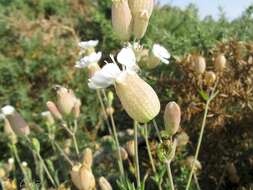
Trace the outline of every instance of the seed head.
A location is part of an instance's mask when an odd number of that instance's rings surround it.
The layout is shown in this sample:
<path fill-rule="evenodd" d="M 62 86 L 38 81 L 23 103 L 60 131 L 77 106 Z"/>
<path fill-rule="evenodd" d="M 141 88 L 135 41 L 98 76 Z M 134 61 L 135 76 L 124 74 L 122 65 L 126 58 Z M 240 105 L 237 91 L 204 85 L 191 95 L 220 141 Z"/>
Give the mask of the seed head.
<path fill-rule="evenodd" d="M 191 59 L 192 69 L 195 73 L 199 75 L 204 73 L 206 69 L 206 62 L 204 57 L 200 56 L 192 56 Z"/>
<path fill-rule="evenodd" d="M 216 80 L 216 76 L 214 72 L 213 71 L 209 71 L 205 73 L 205 77 L 204 80 L 205 78 L 205 83 L 209 86 L 213 85 L 214 84 Z"/>

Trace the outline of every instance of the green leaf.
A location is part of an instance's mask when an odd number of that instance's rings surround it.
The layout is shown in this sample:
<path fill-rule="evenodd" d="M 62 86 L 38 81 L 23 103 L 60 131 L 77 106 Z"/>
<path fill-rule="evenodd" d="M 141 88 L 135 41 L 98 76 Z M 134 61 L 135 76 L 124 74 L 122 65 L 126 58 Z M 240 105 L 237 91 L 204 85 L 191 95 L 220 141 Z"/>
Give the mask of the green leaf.
<path fill-rule="evenodd" d="M 205 91 L 201 90 L 198 91 L 200 95 L 203 99 L 203 100 L 208 101 L 209 97 L 207 93 Z"/>

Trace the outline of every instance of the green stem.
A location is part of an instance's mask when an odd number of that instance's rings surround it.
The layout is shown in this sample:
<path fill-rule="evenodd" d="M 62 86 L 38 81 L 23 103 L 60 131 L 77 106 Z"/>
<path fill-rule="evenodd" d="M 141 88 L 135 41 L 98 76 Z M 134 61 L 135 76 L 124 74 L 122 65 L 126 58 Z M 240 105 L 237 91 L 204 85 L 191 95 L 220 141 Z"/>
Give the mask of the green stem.
<path fill-rule="evenodd" d="M 154 162 L 151 151 L 149 144 L 148 137 L 148 133 L 147 124 L 145 124 L 144 127 L 145 132 L 144 136 L 146 143 L 148 153 L 149 157 L 153 172 L 156 173 L 156 170 Z"/>
<path fill-rule="evenodd" d="M 62 150 L 60 146 L 57 142 L 53 142 L 56 147 L 59 151 L 69 164 L 70 164 L 73 168 L 74 164 L 69 157 L 65 154 L 64 150 Z"/>
<path fill-rule="evenodd" d="M 120 151 L 120 146 L 117 133 L 116 128 L 115 122 L 113 117 L 111 113 L 110 116 L 110 117 L 112 125 L 113 133 L 115 141 L 118 154 L 119 160 L 119 162 L 118 163 L 121 175 L 124 176 L 124 170 L 123 163 Z"/>
<path fill-rule="evenodd" d="M 155 119 L 153 119 L 153 124 L 155 128 L 159 141 L 162 142 L 162 140 L 160 132 L 157 124 Z"/>
<path fill-rule="evenodd" d="M 174 186 L 173 177 L 172 175 L 170 163 L 172 163 L 170 161 L 166 161 L 166 165 L 169 179 L 170 183 L 171 190 L 175 190 Z"/>
<path fill-rule="evenodd" d="M 199 153 L 203 137 L 204 131 L 206 125 L 206 121 L 209 107 L 210 102 L 217 96 L 218 92 L 218 90 L 215 94 L 214 92 L 218 83 L 218 81 L 217 80 L 215 87 L 214 87 L 210 97 L 207 101 L 206 103 L 203 119 L 200 133 L 198 141 L 197 148 L 195 154 L 193 163 L 191 169 L 190 175 L 187 183 L 186 190 L 189 190 L 191 183 L 194 171 L 196 161 L 198 158 Z"/>
<path fill-rule="evenodd" d="M 106 121 L 106 124 L 108 128 L 110 134 L 112 135 L 113 133 L 112 134 L 112 129 L 111 128 L 108 120 L 106 111 L 104 103 L 102 99 L 101 94 L 99 90 L 97 90 L 97 95 L 101 106 L 105 121 Z"/>
<path fill-rule="evenodd" d="M 141 185 L 140 178 L 140 171 L 139 164 L 138 149 L 138 125 L 137 121 L 134 121 L 134 138 L 135 154 L 135 167 L 136 171 L 137 185 L 137 189 L 140 189 Z"/>

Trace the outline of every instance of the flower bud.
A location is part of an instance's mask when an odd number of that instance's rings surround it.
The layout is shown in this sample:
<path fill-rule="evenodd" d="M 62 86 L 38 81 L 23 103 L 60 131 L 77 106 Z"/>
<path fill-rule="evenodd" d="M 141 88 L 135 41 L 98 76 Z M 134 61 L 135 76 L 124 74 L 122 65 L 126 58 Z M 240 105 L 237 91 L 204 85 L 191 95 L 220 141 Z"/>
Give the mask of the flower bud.
<path fill-rule="evenodd" d="M 4 169 L 2 168 L 0 168 L 0 179 L 3 179 L 6 175 L 6 173 Z"/>
<path fill-rule="evenodd" d="M 176 138 L 178 147 L 185 146 L 189 141 L 189 136 L 186 134 L 188 133 L 182 132 L 180 133 L 176 136 Z"/>
<path fill-rule="evenodd" d="M 173 135 L 177 132 L 180 126 L 181 116 L 181 110 L 177 103 L 175 102 L 169 102 L 166 106 L 164 114 L 164 120 L 166 131 L 167 132 L 172 136 Z"/>
<path fill-rule="evenodd" d="M 90 148 L 86 148 L 83 153 L 83 164 L 87 166 L 88 169 L 89 167 L 90 171 L 92 166 L 93 160 L 92 150 Z"/>
<path fill-rule="evenodd" d="M 77 189 L 82 190 L 81 183 L 80 175 L 79 173 L 81 166 L 81 164 L 80 164 L 73 166 L 71 172 L 70 171 L 71 179 L 73 183 L 77 188 Z"/>
<path fill-rule="evenodd" d="M 95 182 L 95 178 L 91 170 L 84 165 L 80 168 L 79 174 L 80 176 L 80 181 L 81 189 L 79 190 L 91 190 L 95 189 L 96 184 Z"/>
<path fill-rule="evenodd" d="M 131 10 L 133 17 L 133 31 L 134 35 L 137 39 L 141 39 L 145 34 L 148 26 L 150 17 L 152 13 L 154 5 L 154 0 L 129 0 L 129 6 Z"/>
<path fill-rule="evenodd" d="M 122 147 L 120 147 L 120 152 L 122 160 L 127 160 L 128 158 L 128 154 L 126 150 Z"/>
<path fill-rule="evenodd" d="M 206 62 L 204 57 L 200 56 L 192 56 L 191 59 L 192 66 L 192 70 L 197 74 L 199 75 L 204 73 L 206 69 Z"/>
<path fill-rule="evenodd" d="M 214 72 L 213 71 L 209 71 L 205 73 L 205 79 L 204 77 L 206 85 L 210 86 L 214 84 L 216 79 L 216 76 Z"/>
<path fill-rule="evenodd" d="M 48 101 L 47 103 L 47 107 L 50 112 L 54 117 L 56 119 L 62 120 L 62 116 L 55 104 L 51 101 Z"/>
<path fill-rule="evenodd" d="M 78 118 L 80 116 L 80 112 L 81 102 L 79 99 L 76 99 L 76 102 L 74 106 L 73 111 L 75 118 Z"/>
<path fill-rule="evenodd" d="M 109 106 L 112 106 L 114 98 L 114 95 L 112 91 L 109 91 L 107 95 L 108 103 Z"/>
<path fill-rule="evenodd" d="M 52 112 L 46 111 L 44 112 L 42 112 L 41 115 L 45 120 L 47 125 L 49 126 L 54 125 L 55 121 L 51 113 Z"/>
<path fill-rule="evenodd" d="M 228 179 L 229 177 L 230 182 L 235 183 L 233 184 L 238 184 L 240 180 L 240 176 L 239 178 L 237 170 L 236 168 L 234 164 L 235 163 L 230 163 L 227 167 Z"/>
<path fill-rule="evenodd" d="M 62 114 L 67 115 L 71 113 L 74 108 L 75 105 L 77 101 L 77 99 L 74 94 L 73 91 L 63 87 L 59 86 L 57 86 L 57 106 L 59 110 Z"/>
<path fill-rule="evenodd" d="M 101 190 L 113 190 L 111 185 L 110 184 L 106 179 L 107 178 L 101 177 L 99 179 L 99 185 Z"/>
<path fill-rule="evenodd" d="M 97 64 L 99 63 L 92 63 L 88 65 L 88 74 L 89 78 L 92 78 L 95 73 L 96 72 L 100 70 L 101 69 L 99 65 Z"/>
<path fill-rule="evenodd" d="M 2 108 L 2 112 L 5 116 L 9 123 L 12 129 L 15 133 L 16 134 L 20 136 L 25 136 L 30 134 L 30 130 L 28 125 L 25 120 L 24 120 L 20 114 L 15 111 L 15 108 L 9 105 L 6 106 Z"/>
<path fill-rule="evenodd" d="M 202 169 L 202 165 L 201 164 L 199 161 L 194 159 L 194 158 L 194 156 L 188 156 L 185 161 L 186 166 L 190 169 L 193 167 L 193 163 L 194 165 L 194 173 L 195 172 L 196 172 Z M 194 160 L 195 160 L 195 164 L 194 163 Z"/>
<path fill-rule="evenodd" d="M 4 119 L 4 132 L 14 144 L 17 142 L 17 137 L 15 133 L 11 127 L 11 126 L 8 120 L 6 119 Z"/>
<path fill-rule="evenodd" d="M 219 72 L 221 72 L 225 69 L 226 65 L 226 61 L 227 63 L 226 58 L 224 55 L 225 54 L 221 54 L 217 56 L 215 60 L 214 67 L 215 65 L 215 70 Z"/>
<path fill-rule="evenodd" d="M 129 40 L 131 33 L 132 26 L 131 25 L 132 17 L 127 0 L 113 0 L 112 3 L 112 22 L 113 28 L 116 33 L 120 38 L 122 40 Z"/>
<path fill-rule="evenodd" d="M 115 87 L 116 91 L 117 94 L 124 108 L 130 117 L 138 122 L 142 123 L 146 123 L 151 120 L 159 113 L 160 109 L 160 103 L 157 95 L 151 86 L 148 84 L 143 80 L 135 73 L 125 72 L 121 77 L 117 79 Z"/>
<path fill-rule="evenodd" d="M 126 145 L 126 149 L 129 155 L 133 157 L 135 156 L 135 151 L 134 140 L 131 140 L 127 142 Z"/>

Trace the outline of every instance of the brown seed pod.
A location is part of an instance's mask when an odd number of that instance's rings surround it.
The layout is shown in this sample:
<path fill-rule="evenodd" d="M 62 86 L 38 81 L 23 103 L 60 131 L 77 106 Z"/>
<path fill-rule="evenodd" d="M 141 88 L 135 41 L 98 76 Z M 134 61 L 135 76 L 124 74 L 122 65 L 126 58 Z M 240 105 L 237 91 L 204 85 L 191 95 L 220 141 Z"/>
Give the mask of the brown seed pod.
<path fill-rule="evenodd" d="M 189 141 L 189 137 L 186 132 L 183 132 L 179 133 L 176 137 L 178 147 L 185 146 Z"/>
<path fill-rule="evenodd" d="M 186 166 L 190 169 L 192 168 L 194 161 L 194 156 L 188 156 L 185 161 Z M 195 160 L 194 168 L 194 172 L 196 172 L 202 169 L 202 167 L 201 163 L 197 160 Z"/>
<path fill-rule="evenodd" d="M 191 65 L 192 69 L 195 73 L 199 75 L 204 73 L 206 69 L 206 62 L 204 57 L 200 56 L 192 56 L 191 59 Z"/>
<path fill-rule="evenodd" d="M 152 87 L 139 77 L 136 73 L 132 73 L 126 72 L 121 78 L 116 81 L 116 86 L 115 84 L 116 92 L 124 108 L 130 117 L 135 120 L 141 123 L 146 123 L 151 120 L 159 113 L 160 109 L 160 102 L 157 95 L 153 89 Z"/>
<path fill-rule="evenodd" d="M 215 69 L 216 71 L 221 72 L 225 69 L 227 60 L 226 61 L 226 56 L 225 58 L 224 54 L 221 54 L 217 56 L 214 63 Z"/>
<path fill-rule="evenodd" d="M 86 148 L 83 152 L 83 164 L 84 164 L 91 170 L 92 165 L 93 161 L 93 157 L 92 150 L 90 148 Z"/>
<path fill-rule="evenodd" d="M 131 140 L 127 142 L 125 148 L 126 146 L 126 149 L 129 155 L 133 157 L 134 157 L 135 153 L 135 151 L 134 140 Z"/>
<path fill-rule="evenodd" d="M 120 39 L 125 41 L 129 40 L 129 39 L 131 35 L 132 25 L 132 17 L 131 12 L 129 8 L 128 1 L 126 0 L 113 0 L 112 3 L 112 23 L 113 29 L 115 32 L 120 38 Z"/>
<path fill-rule="evenodd" d="M 216 80 L 216 76 L 214 72 L 212 71 L 207 71 L 205 74 L 205 78 L 204 78 L 206 85 L 210 86 L 214 84 Z"/>

